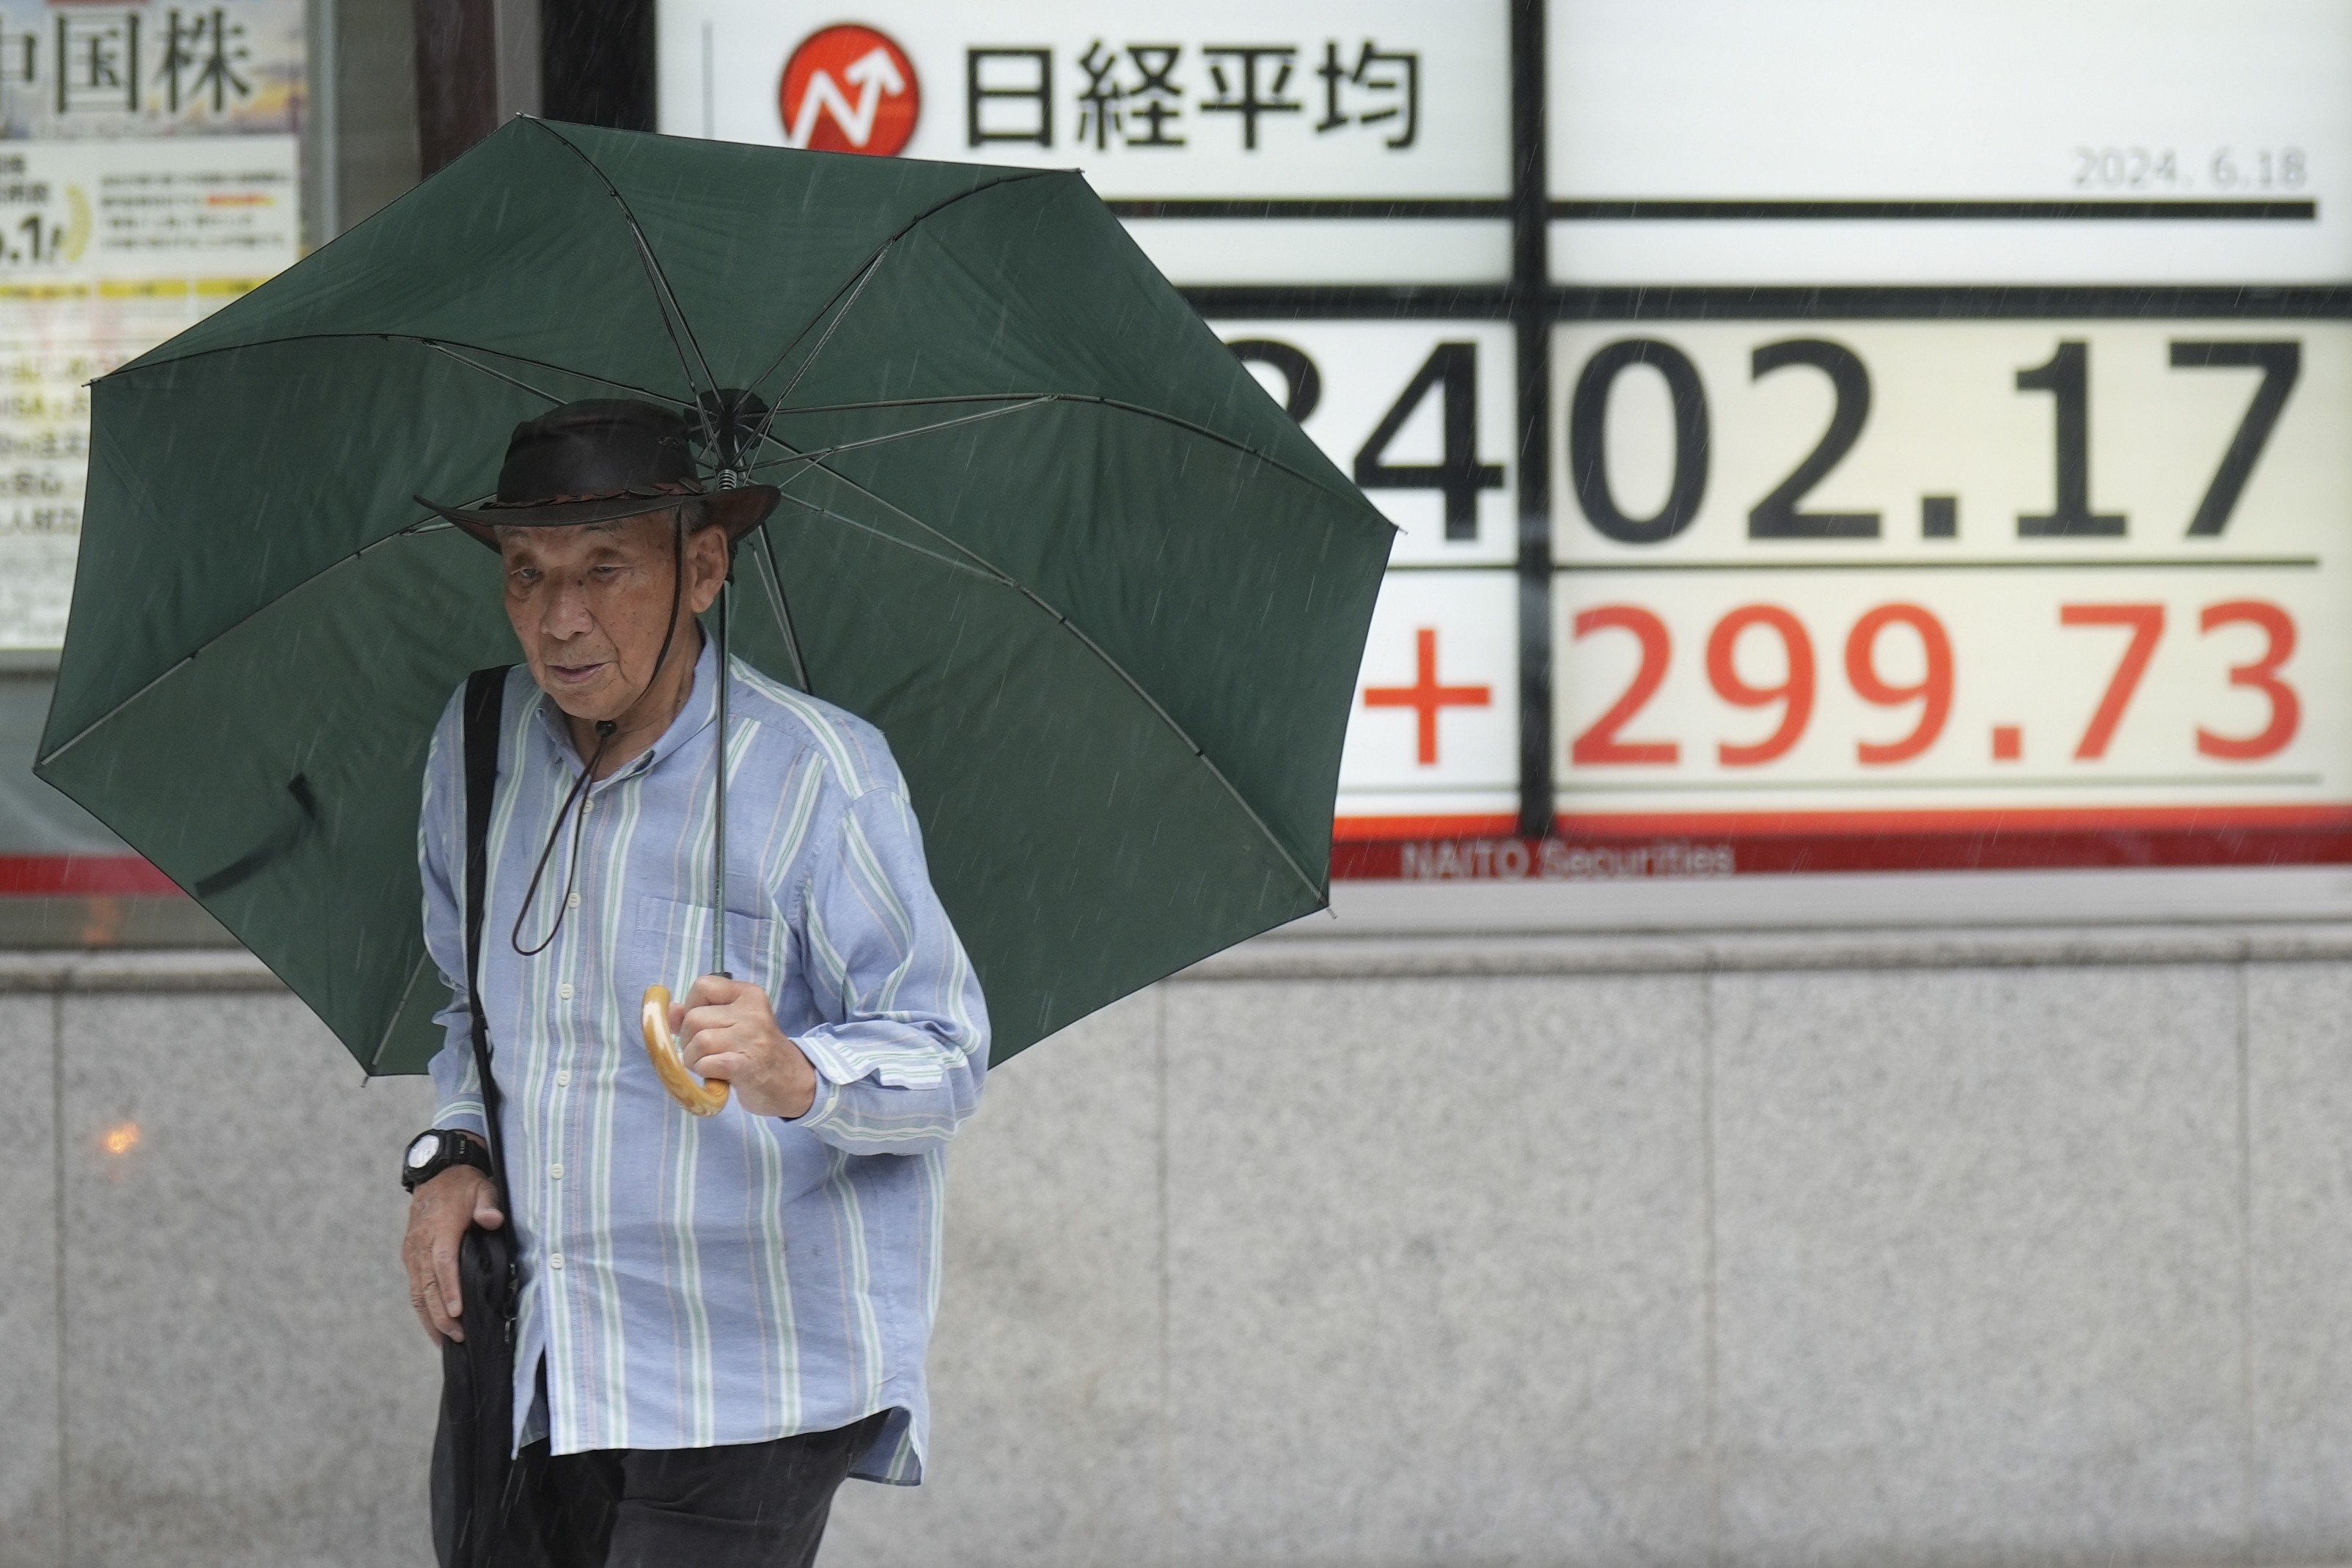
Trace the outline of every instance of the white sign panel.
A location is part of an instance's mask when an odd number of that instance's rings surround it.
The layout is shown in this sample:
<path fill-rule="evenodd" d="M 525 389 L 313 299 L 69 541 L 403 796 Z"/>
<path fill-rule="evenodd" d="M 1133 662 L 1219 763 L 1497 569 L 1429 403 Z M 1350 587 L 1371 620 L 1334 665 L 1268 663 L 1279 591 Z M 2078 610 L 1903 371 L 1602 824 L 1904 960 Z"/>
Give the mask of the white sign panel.
<path fill-rule="evenodd" d="M 1162 275 L 1183 286 L 1297 286 L 1497 284 L 1510 270 L 1510 225 L 1501 219 L 1314 217 L 1310 218 L 1127 217 L 1122 222 Z"/>
<path fill-rule="evenodd" d="M 1087 5 L 1014 0 L 981 7 L 940 0 L 869 0 L 856 9 L 757 0 L 665 0 L 659 14 L 659 116 L 664 131 L 749 142 L 1056 167 L 1082 166 L 1106 198 L 1506 196 L 1509 188 L 1507 75 L 1507 11 L 1500 5 L 1449 12 L 1409 0 L 1363 0 L 1345 5 L 1260 0 Z"/>
<path fill-rule="evenodd" d="M 1556 622 L 1559 807 L 1574 823 L 1671 821 L 1694 832 L 1754 829 L 1807 813 L 1850 832 L 1980 825 L 2302 827 L 2352 820 L 2352 558 L 2344 526 L 2352 516 L 2352 325 L 2231 320 L 2134 322 L 1585 324 L 1556 333 Z"/>
<path fill-rule="evenodd" d="M 1507 226 L 1499 206 L 1510 191 L 1507 8 L 1500 4 L 1449 12 L 1409 0 L 1366 0 L 1345 5 L 1236 0 L 1107 5 L 1015 0 L 982 7 L 935 0 L 872 0 L 853 11 L 771 0 L 662 0 L 657 21 L 659 128 L 671 134 L 942 160 L 1080 169 L 1106 199 L 1133 202 L 1492 202 L 1492 214 L 1423 215 L 1394 229 L 1366 212 L 1276 216 L 1279 228 L 1209 213 L 1132 214 L 1131 228 L 1165 272 L 1182 282 L 1499 281 L 1508 270 Z"/>
<path fill-rule="evenodd" d="M 2229 5 L 2149 5 L 2141 0 L 1551 0 L 1549 14 L 1549 169 L 1555 205 L 1553 275 L 1575 284 L 2333 282 L 2352 278 L 2352 8 L 2336 0 L 2243 0 Z M 1871 216 L 1735 210 L 1741 204 L 1879 203 Z M 2273 204 L 2261 214 L 2197 214 L 2183 203 Z M 1720 216 L 1667 217 L 1673 203 L 1707 203 Z M 1957 202 L 1975 210 L 1931 216 L 1922 204 Z M 2063 215 L 2054 207 L 2100 203 L 2101 215 Z M 2147 213 L 2124 216 L 2115 204 L 2151 204 Z"/>

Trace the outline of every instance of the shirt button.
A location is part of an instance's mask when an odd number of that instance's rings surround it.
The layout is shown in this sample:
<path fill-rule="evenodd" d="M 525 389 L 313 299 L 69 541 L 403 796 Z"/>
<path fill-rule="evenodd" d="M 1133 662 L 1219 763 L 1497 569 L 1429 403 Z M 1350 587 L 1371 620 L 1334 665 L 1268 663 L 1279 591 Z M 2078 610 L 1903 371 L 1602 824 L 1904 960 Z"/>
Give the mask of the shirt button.
<path fill-rule="evenodd" d="M 569 982 L 559 984 L 558 991 L 559 998 L 567 1001 L 572 998 L 573 993 L 573 988 Z"/>
<path fill-rule="evenodd" d="M 549 1263 L 551 1270 L 560 1270 L 565 1266 L 562 1255 L 559 1252 L 550 1253 Z"/>
<path fill-rule="evenodd" d="M 575 892 L 568 895 L 565 905 L 569 908 L 578 908 L 581 903 L 581 895 Z"/>
<path fill-rule="evenodd" d="M 555 1081 L 558 1087 L 568 1087 L 570 1083 L 572 1075 L 568 1070 L 560 1070 L 556 1075 Z"/>
<path fill-rule="evenodd" d="M 549 1175 L 551 1179 L 561 1180 L 564 1175 L 564 1168 L 561 1162 L 551 1163 L 549 1168 Z"/>

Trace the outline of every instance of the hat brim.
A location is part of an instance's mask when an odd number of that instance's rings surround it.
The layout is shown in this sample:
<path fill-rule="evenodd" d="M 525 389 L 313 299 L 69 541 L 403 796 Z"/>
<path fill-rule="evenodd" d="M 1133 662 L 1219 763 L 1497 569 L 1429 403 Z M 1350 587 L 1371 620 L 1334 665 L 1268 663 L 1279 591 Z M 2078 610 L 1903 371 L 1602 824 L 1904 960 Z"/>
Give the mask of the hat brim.
<path fill-rule="evenodd" d="M 731 546 L 766 519 L 781 498 L 779 487 L 766 485 L 750 485 L 730 488 L 683 494 L 628 495 L 532 506 L 495 506 L 467 507 L 443 505 L 418 496 L 414 499 L 494 550 L 499 549 L 499 528 L 575 527 L 622 520 L 665 511 L 687 504 L 700 504 L 711 525 L 725 528 Z"/>

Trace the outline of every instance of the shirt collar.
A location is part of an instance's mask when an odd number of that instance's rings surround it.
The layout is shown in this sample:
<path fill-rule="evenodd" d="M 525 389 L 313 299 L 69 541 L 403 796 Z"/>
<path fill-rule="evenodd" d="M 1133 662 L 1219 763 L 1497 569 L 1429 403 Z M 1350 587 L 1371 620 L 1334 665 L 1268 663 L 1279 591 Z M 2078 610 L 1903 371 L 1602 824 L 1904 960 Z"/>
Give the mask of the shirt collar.
<path fill-rule="evenodd" d="M 615 782 L 646 772 L 714 722 L 717 662 L 716 640 L 706 632 L 694 668 L 693 680 L 687 700 L 666 730 L 649 748 L 616 772 L 592 787 L 592 793 Z M 584 761 L 576 753 L 561 709 L 542 689 L 537 689 L 535 697 L 541 727 L 553 747 L 556 758 L 568 771 L 576 775 Z"/>

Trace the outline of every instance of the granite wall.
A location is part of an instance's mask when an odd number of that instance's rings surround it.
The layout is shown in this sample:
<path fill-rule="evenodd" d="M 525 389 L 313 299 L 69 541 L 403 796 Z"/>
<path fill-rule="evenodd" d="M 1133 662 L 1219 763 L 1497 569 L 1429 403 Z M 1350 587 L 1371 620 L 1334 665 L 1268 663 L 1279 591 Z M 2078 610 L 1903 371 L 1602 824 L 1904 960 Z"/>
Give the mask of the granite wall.
<path fill-rule="evenodd" d="M 936 1455 L 923 1489 L 845 1490 L 825 1558 L 832 1564 L 1738 1564 L 2257 1563 L 2352 1560 L 2352 1067 L 2339 1022 L 2352 1007 L 2352 929 L 2330 926 L 1737 936 L 1265 939 L 1107 1011 L 1005 1067 L 952 1163 L 949 1271 L 934 1360 Z M 393 1155 L 426 1113 L 420 1082 L 369 1085 L 307 1013 L 239 956 L 0 958 L 0 1564 L 426 1564 L 422 1480 L 437 1373 L 404 1301 Z"/>

